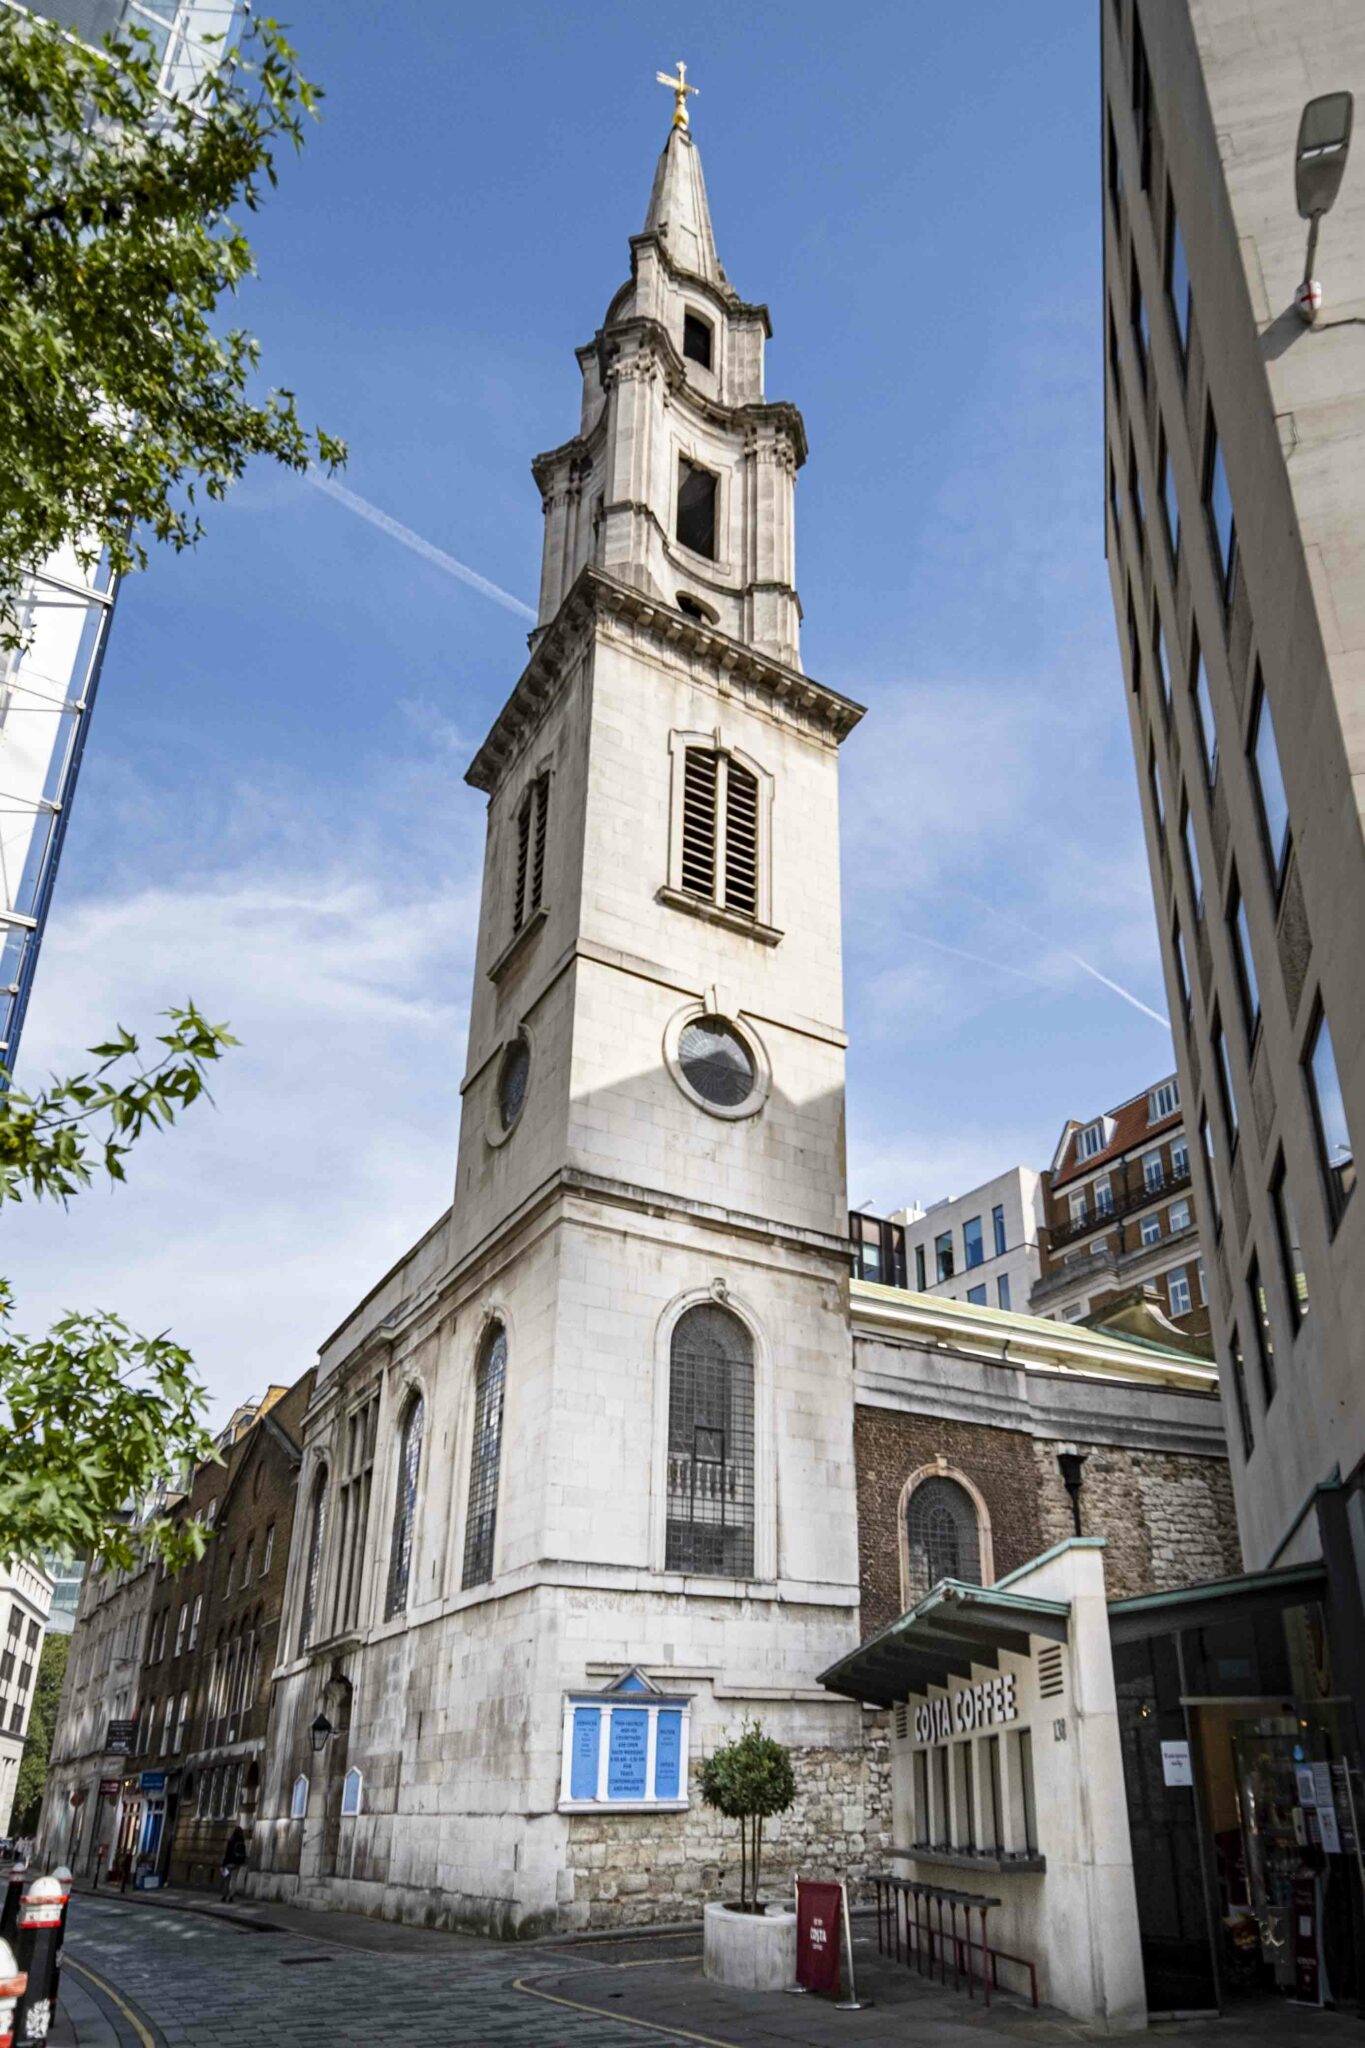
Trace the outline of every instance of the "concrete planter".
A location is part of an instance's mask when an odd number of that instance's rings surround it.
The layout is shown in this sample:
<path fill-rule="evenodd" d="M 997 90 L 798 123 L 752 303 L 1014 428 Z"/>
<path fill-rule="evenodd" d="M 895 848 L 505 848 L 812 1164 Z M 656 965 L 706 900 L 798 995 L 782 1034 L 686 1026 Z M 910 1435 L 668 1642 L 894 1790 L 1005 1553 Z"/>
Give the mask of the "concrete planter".
<path fill-rule="evenodd" d="M 704 1977 L 739 1988 L 771 1991 L 785 1989 L 794 1984 L 796 1960 L 796 1914 L 779 1906 L 769 1905 L 762 1916 L 731 1911 L 728 1906 L 717 1903 L 704 1908 Z"/>

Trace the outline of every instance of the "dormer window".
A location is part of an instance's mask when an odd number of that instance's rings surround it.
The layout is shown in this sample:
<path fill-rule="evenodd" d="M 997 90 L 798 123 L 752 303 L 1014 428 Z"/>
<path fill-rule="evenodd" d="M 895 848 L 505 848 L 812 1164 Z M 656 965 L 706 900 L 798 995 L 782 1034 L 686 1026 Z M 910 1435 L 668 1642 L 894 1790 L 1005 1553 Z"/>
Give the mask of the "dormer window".
<path fill-rule="evenodd" d="M 683 335 L 683 356 L 709 370 L 712 366 L 712 341 L 713 331 L 710 323 L 699 314 L 689 311 L 684 314 Z"/>
<path fill-rule="evenodd" d="M 1148 1100 L 1148 1123 L 1154 1124 L 1174 1114 L 1179 1107 L 1179 1093 L 1178 1080 L 1173 1077 L 1151 1090 Z"/>
<path fill-rule="evenodd" d="M 680 457 L 676 518 L 676 537 L 681 545 L 708 559 L 715 560 L 716 499 L 718 479 L 715 474 L 695 465 L 685 457 Z"/>
<path fill-rule="evenodd" d="M 1081 1129 L 1076 1136 L 1076 1155 L 1079 1160 L 1087 1160 L 1094 1157 L 1104 1149 L 1106 1141 L 1104 1120 L 1099 1120 Z"/>

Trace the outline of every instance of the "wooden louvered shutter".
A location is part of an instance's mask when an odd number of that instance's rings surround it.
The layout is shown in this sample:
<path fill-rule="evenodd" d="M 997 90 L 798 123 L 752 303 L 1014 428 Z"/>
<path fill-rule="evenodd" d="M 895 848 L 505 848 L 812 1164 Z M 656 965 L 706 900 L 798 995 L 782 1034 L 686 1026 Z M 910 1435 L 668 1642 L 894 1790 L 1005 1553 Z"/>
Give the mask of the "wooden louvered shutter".
<path fill-rule="evenodd" d="M 689 893 L 714 900 L 716 884 L 716 845 L 718 757 L 714 751 L 689 747 L 685 754 L 683 800 L 682 865 L 681 873 L 682 888 Z"/>
<path fill-rule="evenodd" d="M 517 861 L 515 883 L 513 929 L 519 931 L 525 920 L 531 822 L 531 799 L 529 791 L 519 809 L 517 823 Z"/>
<path fill-rule="evenodd" d="M 758 785 L 756 777 L 731 758 L 726 757 L 726 772 L 724 837 L 725 841 L 725 908 L 756 918 L 758 910 Z"/>
<path fill-rule="evenodd" d="M 531 855 L 531 880 L 528 913 L 539 909 L 542 900 L 543 892 L 548 810 L 549 776 L 545 773 L 537 780 L 532 792 L 534 800 L 534 828 Z"/>

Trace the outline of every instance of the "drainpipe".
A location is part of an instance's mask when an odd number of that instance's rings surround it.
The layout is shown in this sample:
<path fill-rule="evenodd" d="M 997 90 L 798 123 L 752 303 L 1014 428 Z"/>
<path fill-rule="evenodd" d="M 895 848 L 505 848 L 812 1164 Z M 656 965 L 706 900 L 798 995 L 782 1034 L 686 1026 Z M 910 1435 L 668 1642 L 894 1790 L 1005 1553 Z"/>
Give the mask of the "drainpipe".
<path fill-rule="evenodd" d="M 1057 1462 L 1062 1480 L 1071 1501 L 1074 1533 L 1077 1537 L 1082 1535 L 1081 1493 L 1083 1481 L 1082 1468 L 1087 1455 L 1072 1448 L 1058 1450 Z"/>

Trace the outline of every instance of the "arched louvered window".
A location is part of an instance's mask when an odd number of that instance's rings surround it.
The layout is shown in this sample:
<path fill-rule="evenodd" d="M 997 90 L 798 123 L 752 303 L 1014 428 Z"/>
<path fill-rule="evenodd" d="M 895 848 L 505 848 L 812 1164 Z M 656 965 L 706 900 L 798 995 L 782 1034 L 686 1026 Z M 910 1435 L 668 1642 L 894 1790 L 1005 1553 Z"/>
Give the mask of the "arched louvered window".
<path fill-rule="evenodd" d="M 913 1489 L 906 1506 L 908 1550 L 908 1594 L 912 1603 L 923 1597 L 946 1577 L 978 1586 L 982 1581 L 980 1530 L 976 1505 L 964 1487 L 948 1477 L 930 1476 Z"/>
<path fill-rule="evenodd" d="M 519 932 L 540 907 L 543 898 L 548 817 L 549 775 L 547 770 L 537 777 L 526 792 L 517 815 L 517 864 L 515 882 L 513 930 Z"/>
<path fill-rule="evenodd" d="M 710 749 L 687 747 L 684 760 L 681 889 L 746 917 L 758 918 L 760 910 L 760 848 L 759 785 L 757 777 L 730 754 Z"/>
<path fill-rule="evenodd" d="M 414 1532 L 417 1491 L 424 1423 L 424 1403 L 420 1394 L 414 1394 L 406 1407 L 399 1440 L 397 1487 L 384 1618 L 389 1619 L 404 1611 L 407 1604 Z"/>
<path fill-rule="evenodd" d="M 485 1335 L 476 1374 L 473 1436 L 462 1579 L 464 1589 L 487 1582 L 492 1578 L 499 1477 L 503 1410 L 508 1349 L 505 1329 L 494 1324 Z"/>
<path fill-rule="evenodd" d="M 318 1602 L 325 1535 L 327 1471 L 325 1466 L 320 1468 L 314 1482 L 309 1512 L 303 1605 L 300 1629 L 300 1647 L 305 1649 L 312 1640 L 318 1612 Z"/>
<path fill-rule="evenodd" d="M 709 1301 L 690 1308 L 678 1320 L 671 1341 L 665 1562 L 667 1569 L 738 1578 L 752 1577 L 754 1565 L 754 1368 L 752 1339 L 744 1324 L 730 1310 Z"/>

